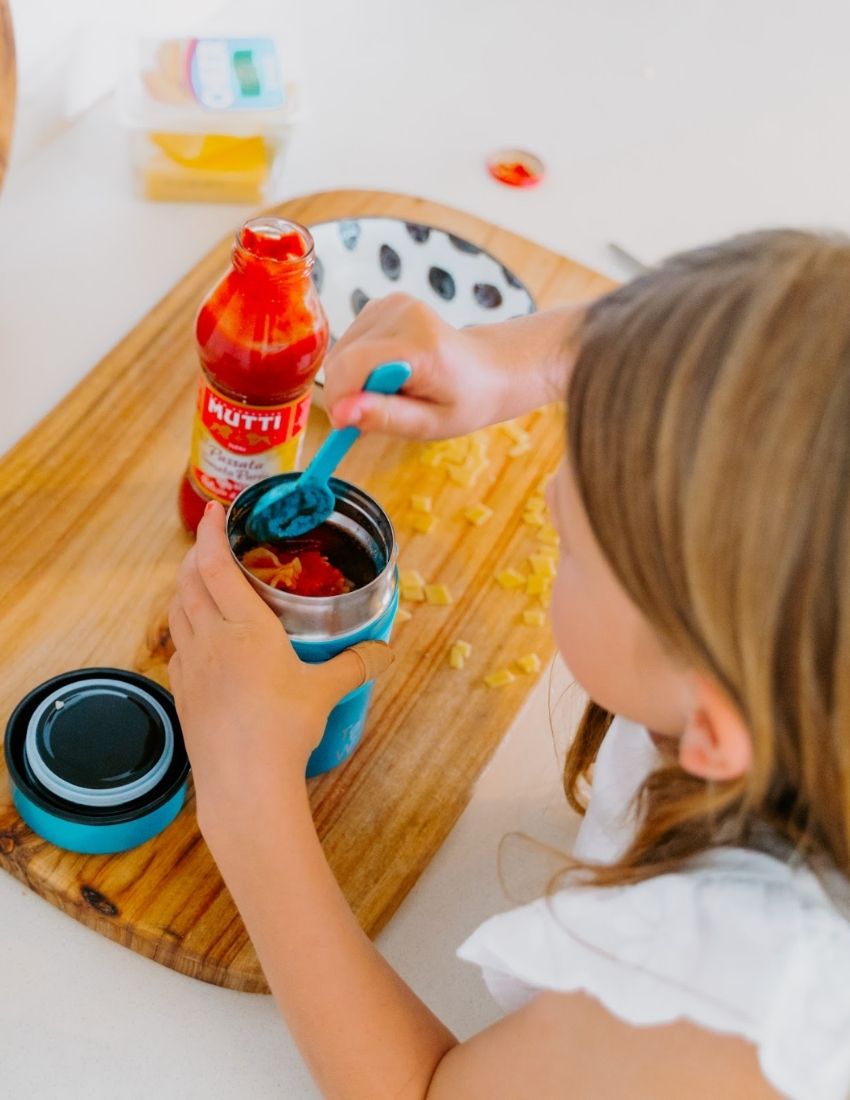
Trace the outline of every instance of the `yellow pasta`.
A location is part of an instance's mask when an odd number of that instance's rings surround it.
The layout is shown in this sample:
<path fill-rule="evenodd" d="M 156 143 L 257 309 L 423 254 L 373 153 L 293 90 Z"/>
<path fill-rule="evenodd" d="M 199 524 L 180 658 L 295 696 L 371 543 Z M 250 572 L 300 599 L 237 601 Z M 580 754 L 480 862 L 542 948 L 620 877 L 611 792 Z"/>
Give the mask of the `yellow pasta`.
<path fill-rule="evenodd" d="M 530 674 L 538 672 L 542 666 L 541 659 L 537 653 L 533 652 L 516 659 L 516 664 L 524 674 Z"/>
<path fill-rule="evenodd" d="M 533 573 L 538 576 L 550 578 L 554 578 L 556 571 L 556 562 L 550 555 L 535 554 L 530 556 L 529 560 Z"/>
<path fill-rule="evenodd" d="M 534 627 L 540 627 L 544 625 L 546 617 L 544 611 L 539 608 L 526 608 L 522 614 L 523 624 Z"/>
<path fill-rule="evenodd" d="M 480 527 L 491 519 L 494 513 L 493 510 L 483 503 L 477 503 L 464 508 L 464 515 L 467 520 L 476 527 Z"/>
<path fill-rule="evenodd" d="M 465 661 L 463 655 L 454 646 L 450 649 L 448 661 L 451 668 L 457 670 L 463 669 Z"/>
<path fill-rule="evenodd" d="M 429 604 L 445 606 L 453 602 L 451 594 L 447 586 L 441 583 L 429 584 L 425 586 L 425 598 Z"/>
<path fill-rule="evenodd" d="M 417 513 L 413 516 L 412 525 L 415 530 L 420 533 L 426 534 L 430 532 L 437 522 L 438 517 L 426 514 Z"/>
<path fill-rule="evenodd" d="M 496 574 L 495 578 L 498 584 L 504 589 L 515 589 L 523 586 L 526 582 L 526 578 L 513 567 L 502 570 Z"/>
<path fill-rule="evenodd" d="M 428 514 L 432 512 L 432 501 L 431 497 L 415 494 L 410 497 L 410 506 L 414 512 Z"/>
<path fill-rule="evenodd" d="M 546 577 L 535 574 L 528 577 L 526 584 L 526 595 L 539 596 L 546 592 L 548 588 L 548 582 Z"/>
<path fill-rule="evenodd" d="M 489 674 L 484 677 L 484 682 L 488 687 L 493 688 L 507 685 L 515 680 L 515 675 L 507 668 L 503 668 Z"/>

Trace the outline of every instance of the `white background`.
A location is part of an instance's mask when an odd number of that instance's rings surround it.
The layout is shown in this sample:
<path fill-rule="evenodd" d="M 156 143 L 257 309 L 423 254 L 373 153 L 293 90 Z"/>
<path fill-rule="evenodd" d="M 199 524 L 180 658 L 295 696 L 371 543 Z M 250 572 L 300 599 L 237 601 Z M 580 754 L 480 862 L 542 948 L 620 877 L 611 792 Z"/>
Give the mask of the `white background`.
<path fill-rule="evenodd" d="M 427 0 L 263 0 L 233 4 L 224 25 L 247 31 L 281 28 L 299 58 L 307 111 L 292 143 L 279 197 L 343 186 L 407 191 L 469 210 L 617 276 L 626 274 L 606 246 L 614 239 L 645 259 L 734 231 L 781 223 L 850 229 L 847 49 L 850 7 L 840 0 Z M 135 196 L 124 141 L 107 98 L 70 120 L 62 118 L 111 85 L 114 34 L 142 21 L 131 5 L 102 0 L 12 0 L 22 68 L 19 120 L 11 168 L 0 202 L 0 451 L 20 437 L 220 238 L 252 211 L 240 206 L 148 205 Z M 0 876 L 0 975 L 0 1090 L 32 1097 L 309 1098 L 317 1096 L 269 999 L 231 993 L 185 979 L 104 940 L 63 916 L 5 876 Z M 516 827 L 565 845 L 575 824 L 563 804 L 544 683 L 532 696 L 449 839 L 377 942 L 395 967 L 462 1038 L 497 1016 L 475 970 L 453 958 L 456 945 L 486 916 L 510 905 L 498 882 L 495 851 L 502 835 Z M 537 190 L 518 193 L 491 182 L 482 166 L 488 151 L 508 143 L 528 147 L 544 157 L 549 176 Z M 214 8 L 203 0 L 158 0 L 144 5 L 174 23 Z M 555 715 L 561 743 L 569 722 Z"/>

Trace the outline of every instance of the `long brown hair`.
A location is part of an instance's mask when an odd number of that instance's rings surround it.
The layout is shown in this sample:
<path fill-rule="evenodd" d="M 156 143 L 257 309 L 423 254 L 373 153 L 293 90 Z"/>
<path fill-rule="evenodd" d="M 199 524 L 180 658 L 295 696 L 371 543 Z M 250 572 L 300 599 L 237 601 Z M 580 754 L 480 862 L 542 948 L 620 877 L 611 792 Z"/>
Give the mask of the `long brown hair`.
<path fill-rule="evenodd" d="M 721 685 L 748 724 L 754 748 L 752 769 L 741 779 L 710 784 L 685 772 L 671 754 L 641 788 L 638 831 L 628 851 L 614 865 L 592 869 L 588 879 L 598 885 L 634 882 L 674 868 L 718 843 L 746 843 L 764 823 L 809 859 L 821 858 L 850 877 L 850 241 L 837 237 L 784 230 L 750 234 L 677 256 L 591 305 L 585 316 L 567 400 L 569 457 L 594 535 L 619 581 L 671 652 Z M 572 805 L 582 808 L 581 781 L 592 765 L 612 716 L 591 702 L 565 761 L 564 784 Z"/>

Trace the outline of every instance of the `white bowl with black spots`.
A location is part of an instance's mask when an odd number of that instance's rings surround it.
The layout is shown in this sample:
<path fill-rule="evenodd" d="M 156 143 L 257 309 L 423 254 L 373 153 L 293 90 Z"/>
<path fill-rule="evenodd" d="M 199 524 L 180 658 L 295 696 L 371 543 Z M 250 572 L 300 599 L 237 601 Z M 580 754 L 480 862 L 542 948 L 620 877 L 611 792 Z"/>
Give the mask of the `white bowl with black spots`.
<path fill-rule="evenodd" d="M 537 306 L 525 285 L 492 255 L 468 241 L 436 227 L 385 217 L 363 217 L 323 222 L 309 227 L 315 242 L 316 261 L 313 276 L 329 323 L 332 342 L 340 337 L 368 301 L 400 291 L 423 300 L 455 327 L 501 321 L 533 313 Z M 321 387 L 324 380 L 321 370 L 315 382 Z"/>

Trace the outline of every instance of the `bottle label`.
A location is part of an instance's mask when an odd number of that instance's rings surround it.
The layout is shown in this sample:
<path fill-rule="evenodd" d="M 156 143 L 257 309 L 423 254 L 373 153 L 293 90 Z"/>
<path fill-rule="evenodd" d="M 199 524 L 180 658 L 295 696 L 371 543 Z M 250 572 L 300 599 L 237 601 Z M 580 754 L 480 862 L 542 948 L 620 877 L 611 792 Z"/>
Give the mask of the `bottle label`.
<path fill-rule="evenodd" d="M 256 406 L 235 402 L 218 392 L 202 374 L 199 387 L 191 449 L 190 469 L 194 481 L 208 495 L 228 505 L 247 486 L 266 477 L 296 469 L 310 408 L 311 390 L 292 402 L 271 406 Z"/>

